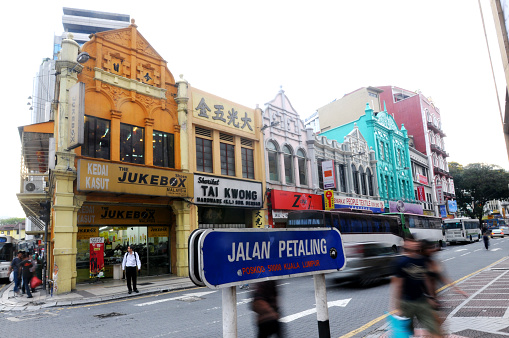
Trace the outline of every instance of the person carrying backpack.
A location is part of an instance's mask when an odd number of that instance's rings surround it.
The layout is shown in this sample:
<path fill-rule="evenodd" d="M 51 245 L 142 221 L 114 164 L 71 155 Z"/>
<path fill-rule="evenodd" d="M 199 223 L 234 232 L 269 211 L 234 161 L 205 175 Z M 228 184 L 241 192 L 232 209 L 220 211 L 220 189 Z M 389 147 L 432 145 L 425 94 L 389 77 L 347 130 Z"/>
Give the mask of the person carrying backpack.
<path fill-rule="evenodd" d="M 124 256 L 122 263 L 122 270 L 125 271 L 126 278 L 127 280 L 128 294 L 132 294 L 132 291 L 139 293 L 136 282 L 137 282 L 137 276 L 138 272 L 141 268 L 141 262 L 137 253 L 132 250 L 131 246 L 127 247 L 128 252 Z M 132 283 L 132 289 L 131 286 L 131 281 Z"/>

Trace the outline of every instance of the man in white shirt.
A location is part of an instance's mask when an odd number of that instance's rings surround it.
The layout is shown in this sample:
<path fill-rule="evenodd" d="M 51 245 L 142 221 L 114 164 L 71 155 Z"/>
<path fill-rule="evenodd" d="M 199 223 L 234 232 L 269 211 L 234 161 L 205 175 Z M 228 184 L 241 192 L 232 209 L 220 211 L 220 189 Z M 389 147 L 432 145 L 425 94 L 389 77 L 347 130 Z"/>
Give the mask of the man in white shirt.
<path fill-rule="evenodd" d="M 125 270 L 126 279 L 127 279 L 128 294 L 131 294 L 133 290 L 137 293 L 139 293 L 136 284 L 138 271 L 141 269 L 141 262 L 137 253 L 132 250 L 131 246 L 127 247 L 128 252 L 124 256 L 122 263 L 122 270 Z M 131 288 L 131 280 L 132 284 L 133 288 Z"/>

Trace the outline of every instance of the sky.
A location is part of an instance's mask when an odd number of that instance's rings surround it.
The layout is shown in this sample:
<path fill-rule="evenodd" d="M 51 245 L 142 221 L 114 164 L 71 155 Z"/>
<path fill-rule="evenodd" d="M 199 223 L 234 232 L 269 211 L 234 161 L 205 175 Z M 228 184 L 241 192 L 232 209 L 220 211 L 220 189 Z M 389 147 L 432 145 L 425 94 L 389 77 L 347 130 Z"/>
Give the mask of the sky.
<path fill-rule="evenodd" d="M 480 162 L 498 165 L 509 170 L 495 83 L 501 100 L 505 99 L 505 82 L 499 48 L 496 40 L 489 0 L 481 0 L 495 77 L 494 82 L 478 1 L 474 0 L 381 1 L 373 0 L 339 1 L 200 1 L 73 1 L 28 1 L 8 2 L 2 5 L 5 14 L 0 22 L 4 47 L 0 57 L 4 75 L 0 85 L 5 119 L 0 138 L 3 164 L 0 168 L 3 179 L 0 209 L 0 218 L 25 217 L 16 196 L 20 191 L 21 144 L 17 127 L 31 123 L 27 96 L 32 95 L 33 79 L 44 57 L 52 57 L 53 37 L 62 33 L 62 7 L 69 7 L 127 14 L 134 19 L 139 31 L 165 60 L 176 80 L 181 73 L 192 86 L 248 107 L 263 106 L 275 97 L 281 86 L 301 118 L 306 118 L 322 106 L 361 87 L 391 85 L 413 91 L 420 90 L 426 97 L 430 97 L 441 112 L 446 151 L 451 155 L 447 160 L 466 164 Z"/>

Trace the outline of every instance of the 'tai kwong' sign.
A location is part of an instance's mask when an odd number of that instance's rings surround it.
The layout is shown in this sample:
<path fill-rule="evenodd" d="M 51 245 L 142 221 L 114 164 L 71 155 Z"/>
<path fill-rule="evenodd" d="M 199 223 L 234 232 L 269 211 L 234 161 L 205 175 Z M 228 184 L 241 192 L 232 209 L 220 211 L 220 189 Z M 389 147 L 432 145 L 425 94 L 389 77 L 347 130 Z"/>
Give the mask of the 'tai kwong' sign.
<path fill-rule="evenodd" d="M 248 208 L 262 208 L 263 204 L 262 187 L 261 182 L 255 182 L 243 180 L 222 178 L 224 177 L 202 175 L 194 175 L 194 188 L 195 198 L 194 203 L 198 204 Z"/>

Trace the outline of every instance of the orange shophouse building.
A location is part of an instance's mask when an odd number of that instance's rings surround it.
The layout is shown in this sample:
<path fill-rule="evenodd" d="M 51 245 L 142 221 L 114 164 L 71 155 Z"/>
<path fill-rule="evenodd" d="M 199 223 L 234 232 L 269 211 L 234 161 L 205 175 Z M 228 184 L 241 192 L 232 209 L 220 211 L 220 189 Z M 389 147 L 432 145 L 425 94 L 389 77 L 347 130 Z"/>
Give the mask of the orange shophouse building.
<path fill-rule="evenodd" d="M 138 252 L 142 262 L 141 276 L 166 274 L 187 275 L 187 239 L 191 230 L 189 202 L 193 195 L 193 176 L 182 162 L 182 156 L 187 157 L 188 149 L 181 149 L 181 131 L 177 101 L 177 84 L 165 61 L 139 32 L 133 20 L 128 28 L 97 33 L 80 50 L 90 55 L 90 59 L 81 65 L 75 62 L 80 47 L 71 39 L 64 40 L 60 59 L 57 63 L 57 88 L 60 104 L 55 115 L 56 165 L 51 175 L 50 195 L 52 200 L 51 241 L 49 269 L 58 268 L 57 281 L 58 293 L 71 291 L 77 283 L 90 279 L 90 237 L 104 238 L 104 278 L 120 278 L 120 262 L 128 244 Z M 76 83 L 84 83 L 84 132 L 83 145 L 76 144 L 74 124 L 78 125 L 80 94 L 69 90 Z"/>

